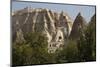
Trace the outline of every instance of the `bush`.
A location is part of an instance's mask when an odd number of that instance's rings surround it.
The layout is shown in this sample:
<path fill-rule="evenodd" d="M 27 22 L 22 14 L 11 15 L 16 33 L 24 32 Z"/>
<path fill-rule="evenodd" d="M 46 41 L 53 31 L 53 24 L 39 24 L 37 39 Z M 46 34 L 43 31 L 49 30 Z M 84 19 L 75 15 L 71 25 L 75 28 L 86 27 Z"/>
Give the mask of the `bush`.
<path fill-rule="evenodd" d="M 78 51 L 76 41 L 72 40 L 69 40 L 67 44 L 65 44 L 65 46 L 63 50 L 58 53 L 57 59 L 60 59 L 56 62 L 61 62 L 59 63 L 66 62 L 77 62 L 78 60 Z"/>
<path fill-rule="evenodd" d="M 48 61 L 49 57 L 49 55 L 47 51 L 47 41 L 46 36 L 45 38 L 42 34 L 36 33 L 29 33 L 31 34 L 26 34 L 25 37 L 25 42 L 23 43 L 18 43 L 14 42 L 13 47 L 13 51 L 12 49 L 13 53 L 12 51 L 13 57 L 13 65 L 25 65 L 36 64 L 40 64 L 49 63 L 49 59 Z"/>

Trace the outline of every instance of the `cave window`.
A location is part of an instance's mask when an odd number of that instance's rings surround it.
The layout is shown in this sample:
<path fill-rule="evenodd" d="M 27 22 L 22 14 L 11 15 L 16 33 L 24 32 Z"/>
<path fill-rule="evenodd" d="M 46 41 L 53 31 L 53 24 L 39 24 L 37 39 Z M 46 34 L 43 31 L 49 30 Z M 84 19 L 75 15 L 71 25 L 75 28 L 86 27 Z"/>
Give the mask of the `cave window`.
<path fill-rule="evenodd" d="M 57 23 L 55 21 L 54 25 L 57 26 Z"/>
<path fill-rule="evenodd" d="M 52 44 L 50 44 L 50 47 L 52 47 Z"/>
<path fill-rule="evenodd" d="M 61 35 L 60 37 L 59 35 L 59 39 L 62 39 Z"/>

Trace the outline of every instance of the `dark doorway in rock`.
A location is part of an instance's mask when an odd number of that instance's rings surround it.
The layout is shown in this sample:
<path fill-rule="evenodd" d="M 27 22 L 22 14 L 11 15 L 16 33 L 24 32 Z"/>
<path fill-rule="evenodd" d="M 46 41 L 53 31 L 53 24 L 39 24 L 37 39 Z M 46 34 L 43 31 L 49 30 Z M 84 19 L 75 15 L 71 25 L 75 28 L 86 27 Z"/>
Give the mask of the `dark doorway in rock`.
<path fill-rule="evenodd" d="M 59 35 L 59 39 L 62 39 L 61 35 L 60 37 Z"/>

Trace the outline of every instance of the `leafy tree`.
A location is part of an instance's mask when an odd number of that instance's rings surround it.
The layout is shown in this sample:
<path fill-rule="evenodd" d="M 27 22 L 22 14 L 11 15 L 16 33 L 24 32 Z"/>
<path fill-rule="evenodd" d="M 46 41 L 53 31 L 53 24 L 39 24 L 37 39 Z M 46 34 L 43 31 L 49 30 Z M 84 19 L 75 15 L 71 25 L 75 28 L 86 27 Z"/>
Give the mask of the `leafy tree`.
<path fill-rule="evenodd" d="M 67 62 L 77 62 L 78 60 L 78 51 L 76 41 L 72 40 L 69 40 L 67 44 L 65 44 L 65 46 L 63 50 L 59 52 L 57 57 L 58 61 L 57 60 L 58 63 Z"/>
<path fill-rule="evenodd" d="M 49 60 L 48 61 L 49 55 L 47 51 L 47 38 L 43 35 L 39 33 L 29 33 L 25 35 L 25 42 L 23 43 L 19 43 L 19 44 L 15 42 L 13 45 L 13 54 L 12 52 L 13 56 L 13 65 L 19 65 L 34 64 L 39 64 L 50 63 L 48 62 Z"/>

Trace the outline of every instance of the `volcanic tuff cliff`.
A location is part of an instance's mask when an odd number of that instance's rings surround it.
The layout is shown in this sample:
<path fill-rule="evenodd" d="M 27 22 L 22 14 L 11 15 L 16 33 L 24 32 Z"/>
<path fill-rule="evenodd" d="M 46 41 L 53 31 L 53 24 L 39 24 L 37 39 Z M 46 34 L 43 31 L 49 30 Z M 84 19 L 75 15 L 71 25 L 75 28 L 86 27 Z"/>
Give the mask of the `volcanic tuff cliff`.
<path fill-rule="evenodd" d="M 81 33 L 82 31 L 86 26 L 86 22 L 84 18 L 82 17 L 81 13 L 78 13 L 78 14 L 75 19 L 73 25 L 69 38 L 74 39 L 78 39 L 80 35 L 81 34 L 83 33 Z"/>
<path fill-rule="evenodd" d="M 72 26 L 72 22 L 69 16 L 63 12 L 59 13 L 52 11 L 48 9 L 44 9 L 40 8 L 35 9 L 26 7 L 26 8 L 23 9 L 12 13 L 12 30 L 13 40 L 15 40 L 17 42 L 21 42 L 25 40 L 24 38 L 24 34 L 26 33 L 35 32 L 42 32 L 44 35 L 45 33 L 48 39 L 47 41 L 48 43 L 48 52 L 52 53 L 56 51 L 56 49 L 61 48 L 62 45 L 63 47 L 65 39 L 67 39 L 70 34 Z"/>

